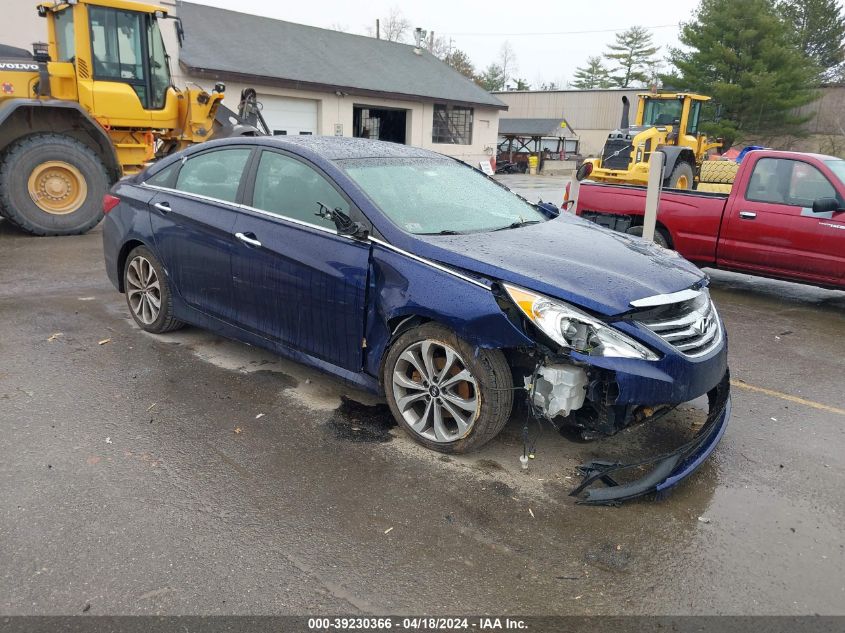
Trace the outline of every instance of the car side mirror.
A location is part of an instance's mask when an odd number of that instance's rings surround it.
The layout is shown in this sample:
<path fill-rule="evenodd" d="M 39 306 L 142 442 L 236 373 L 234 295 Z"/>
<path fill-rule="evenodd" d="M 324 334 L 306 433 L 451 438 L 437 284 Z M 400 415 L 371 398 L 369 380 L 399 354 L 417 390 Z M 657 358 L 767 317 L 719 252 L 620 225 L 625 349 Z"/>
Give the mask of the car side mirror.
<path fill-rule="evenodd" d="M 549 218 L 553 219 L 559 216 L 560 212 L 560 208 L 553 204 L 554 203 L 544 202 L 541 200 L 537 205 L 538 210 Z"/>
<path fill-rule="evenodd" d="M 585 162 L 577 169 L 575 177 L 578 182 L 583 181 L 591 175 L 593 168 L 593 163 L 589 162 Z"/>
<path fill-rule="evenodd" d="M 839 211 L 841 208 L 840 202 L 835 198 L 828 197 L 826 198 L 821 198 L 817 199 L 813 202 L 812 209 L 813 213 L 825 213 Z"/>
<path fill-rule="evenodd" d="M 362 238 L 366 237 L 367 230 L 362 223 L 354 221 L 343 211 L 338 208 L 332 208 L 318 201 L 319 209 L 315 215 L 322 218 L 332 220 L 336 227 L 339 235 Z"/>

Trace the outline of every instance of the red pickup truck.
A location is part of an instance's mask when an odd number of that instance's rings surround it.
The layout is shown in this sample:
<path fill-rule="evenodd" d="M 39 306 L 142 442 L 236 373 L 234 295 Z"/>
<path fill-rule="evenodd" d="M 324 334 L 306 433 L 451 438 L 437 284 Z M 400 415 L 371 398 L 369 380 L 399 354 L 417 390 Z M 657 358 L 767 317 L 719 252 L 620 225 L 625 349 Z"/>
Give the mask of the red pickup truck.
<path fill-rule="evenodd" d="M 836 288 L 845 289 L 845 160 L 823 155 L 767 150 L 748 152 L 739 167 L 730 194 L 693 191 L 663 190 L 659 204 L 656 241 L 664 243 L 698 265 L 718 268 Z M 575 214 L 609 228 L 633 234 L 641 234 L 646 190 L 642 187 L 586 182 L 581 183 Z"/>

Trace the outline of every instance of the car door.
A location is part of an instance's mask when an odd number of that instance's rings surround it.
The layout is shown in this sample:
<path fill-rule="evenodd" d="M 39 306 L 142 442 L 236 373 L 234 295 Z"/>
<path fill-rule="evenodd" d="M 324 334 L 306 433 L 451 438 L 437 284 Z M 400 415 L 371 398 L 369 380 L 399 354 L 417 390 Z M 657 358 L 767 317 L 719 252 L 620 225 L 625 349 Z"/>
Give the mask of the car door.
<path fill-rule="evenodd" d="M 235 246 L 233 231 L 238 207 L 237 202 L 245 169 L 252 152 L 250 147 L 238 146 L 211 150 L 192 155 L 172 167 L 173 173 L 160 172 L 144 183 L 158 190 L 150 203 L 151 219 L 156 249 L 176 290 L 188 305 L 212 316 L 229 321 L 234 321 L 236 310 L 231 271 L 231 255 Z"/>
<path fill-rule="evenodd" d="M 360 371 L 362 364 L 365 300 L 370 251 L 369 243 L 337 234 L 334 222 L 318 217 L 319 203 L 353 213 L 352 204 L 321 171 L 292 155 L 264 149 L 255 162 L 245 198 L 246 208 L 237 216 L 234 231 L 240 240 L 232 258 L 232 270 L 241 326 L 269 339 L 351 371 Z"/>
<path fill-rule="evenodd" d="M 835 221 L 830 213 L 815 213 L 812 209 L 814 200 L 840 196 L 831 181 L 820 169 L 808 162 L 790 158 L 755 157 L 747 187 L 728 210 L 723 224 L 719 253 L 720 265 L 823 283 L 836 283 L 842 276 L 843 263 L 841 230 L 830 229 L 827 225 Z"/>

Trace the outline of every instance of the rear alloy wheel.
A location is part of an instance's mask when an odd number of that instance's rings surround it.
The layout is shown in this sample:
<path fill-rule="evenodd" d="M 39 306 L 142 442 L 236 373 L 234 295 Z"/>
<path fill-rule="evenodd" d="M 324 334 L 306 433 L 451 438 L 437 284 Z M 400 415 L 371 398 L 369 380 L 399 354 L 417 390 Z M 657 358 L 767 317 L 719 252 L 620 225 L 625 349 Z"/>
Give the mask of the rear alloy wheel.
<path fill-rule="evenodd" d="M 480 447 L 498 434 L 507 422 L 512 408 L 513 394 L 511 373 L 503 354 L 498 350 L 476 350 L 445 327 L 431 323 L 413 329 L 401 335 L 389 350 L 383 374 L 384 386 L 389 406 L 394 416 L 416 442 L 434 450 L 451 453 L 466 452 Z"/>
<path fill-rule="evenodd" d="M 128 256 L 124 271 L 124 288 L 128 305 L 134 320 L 143 330 L 154 333 L 163 333 L 183 327 L 183 323 L 172 317 L 172 305 L 170 288 L 160 263 L 146 247 L 137 247 Z"/>

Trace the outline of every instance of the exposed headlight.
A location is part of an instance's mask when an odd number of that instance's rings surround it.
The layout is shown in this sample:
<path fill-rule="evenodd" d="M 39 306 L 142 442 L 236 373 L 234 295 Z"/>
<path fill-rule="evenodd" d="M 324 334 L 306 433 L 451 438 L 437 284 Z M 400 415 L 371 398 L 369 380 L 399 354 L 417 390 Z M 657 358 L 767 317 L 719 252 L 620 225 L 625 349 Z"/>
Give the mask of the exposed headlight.
<path fill-rule="evenodd" d="M 520 309 L 540 330 L 561 346 L 587 355 L 611 357 L 635 358 L 653 361 L 659 358 L 654 352 L 621 332 L 565 303 L 522 288 L 504 284 L 505 290 Z"/>

